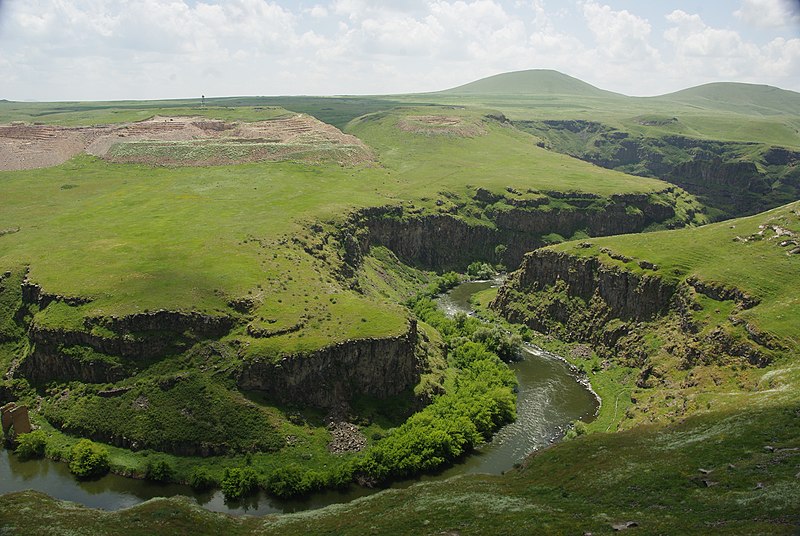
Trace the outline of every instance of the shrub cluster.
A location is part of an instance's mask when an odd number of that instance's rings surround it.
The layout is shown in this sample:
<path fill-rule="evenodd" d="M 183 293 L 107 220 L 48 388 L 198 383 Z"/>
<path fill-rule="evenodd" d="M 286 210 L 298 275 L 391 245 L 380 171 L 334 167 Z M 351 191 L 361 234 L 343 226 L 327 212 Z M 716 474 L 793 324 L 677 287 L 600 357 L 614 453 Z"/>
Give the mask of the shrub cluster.
<path fill-rule="evenodd" d="M 226 469 L 223 476 L 221 483 L 222 492 L 227 500 L 236 500 L 248 495 L 257 489 L 258 485 L 257 472 L 251 467 L 248 466 L 240 468 Z"/>
<path fill-rule="evenodd" d="M 41 458 L 45 455 L 46 441 L 46 433 L 42 430 L 36 430 L 29 433 L 19 435 L 16 439 L 17 443 L 15 451 L 19 458 L 23 460 Z"/>
<path fill-rule="evenodd" d="M 72 447 L 71 451 L 69 467 L 71 472 L 79 479 L 86 479 L 98 477 L 108 472 L 109 468 L 109 459 L 108 452 L 106 448 L 87 439 L 82 439 Z"/>
<path fill-rule="evenodd" d="M 159 458 L 148 462 L 145 469 L 145 479 L 161 482 L 165 482 L 170 481 L 174 477 L 175 471 L 173 467 L 164 459 Z"/>
<path fill-rule="evenodd" d="M 479 279 L 483 280 L 490 279 L 494 276 L 496 272 L 494 268 L 487 263 L 477 261 L 470 264 L 467 269 L 467 275 L 472 278 Z"/>

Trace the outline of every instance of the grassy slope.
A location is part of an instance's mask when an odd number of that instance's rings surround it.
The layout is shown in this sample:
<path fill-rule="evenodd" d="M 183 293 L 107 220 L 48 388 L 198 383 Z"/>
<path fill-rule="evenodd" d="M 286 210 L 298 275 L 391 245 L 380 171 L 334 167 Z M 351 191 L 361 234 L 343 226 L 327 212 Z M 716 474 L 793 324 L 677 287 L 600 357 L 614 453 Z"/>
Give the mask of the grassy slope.
<path fill-rule="evenodd" d="M 761 300 L 760 304 L 739 314 L 762 330 L 775 334 L 796 350 L 800 348 L 800 335 L 797 330 L 800 323 L 800 294 L 797 290 L 797 275 L 800 271 L 800 255 L 788 253 L 794 246 L 781 247 L 780 243 L 790 237 L 777 237 L 771 226 L 777 226 L 800 235 L 800 201 L 755 216 L 708 225 L 696 229 L 659 232 L 637 235 L 601 238 L 591 240 L 597 247 L 576 249 L 574 242 L 553 246 L 557 250 L 580 256 L 597 256 L 605 263 L 642 273 L 637 261 L 647 260 L 660 266 L 655 275 L 677 281 L 692 277 L 708 283 L 715 283 L 737 288 Z M 598 252 L 601 247 L 634 259 L 627 263 L 612 259 L 606 254 Z"/>
<path fill-rule="evenodd" d="M 537 148 L 526 134 L 488 122 L 486 134 L 473 138 L 429 137 L 397 130 L 395 114 L 377 120 L 356 122 L 349 129 L 377 149 L 381 166 L 348 168 L 279 163 L 203 168 L 159 168 L 110 164 L 84 156 L 57 167 L 43 170 L 0 173 L 0 195 L 4 200 L 0 228 L 20 227 L 20 232 L 0 236 L 0 267 L 14 268 L 24 264 L 31 266 L 31 279 L 52 293 L 91 296 L 96 300 L 82 309 L 82 315 L 122 314 L 149 309 L 168 308 L 222 311 L 229 299 L 252 295 L 279 310 L 289 311 L 292 299 L 315 287 L 321 289 L 308 298 L 312 305 L 332 309 L 326 294 L 337 292 L 320 280 L 319 263 L 297 247 L 279 247 L 277 241 L 289 235 L 304 235 L 310 222 L 334 220 L 353 209 L 435 197 L 439 191 L 450 190 L 466 197 L 478 186 L 498 190 L 508 187 L 588 191 L 603 194 L 662 189 L 663 183 L 604 170 Z M 481 121 L 477 112 L 459 112 L 470 120 Z"/>
<path fill-rule="evenodd" d="M 537 69 L 498 74 L 440 92 L 438 94 L 446 94 L 465 95 L 469 94 L 492 95 L 556 95 L 622 97 L 621 95 L 600 89 L 580 80 L 557 71 L 541 69 Z"/>
<path fill-rule="evenodd" d="M 602 122 L 616 128 L 649 136 L 676 134 L 705 139 L 762 143 L 793 147 L 800 146 L 798 110 L 800 106 L 800 94 L 768 86 L 727 83 L 711 84 L 657 97 L 630 97 L 598 89 L 581 81 L 554 71 L 534 70 L 498 75 L 443 92 L 405 97 L 409 99 L 456 105 L 471 104 L 498 109 L 514 120 L 577 119 Z M 678 118 L 677 122 L 663 125 L 641 124 L 654 117 L 667 119 Z"/>

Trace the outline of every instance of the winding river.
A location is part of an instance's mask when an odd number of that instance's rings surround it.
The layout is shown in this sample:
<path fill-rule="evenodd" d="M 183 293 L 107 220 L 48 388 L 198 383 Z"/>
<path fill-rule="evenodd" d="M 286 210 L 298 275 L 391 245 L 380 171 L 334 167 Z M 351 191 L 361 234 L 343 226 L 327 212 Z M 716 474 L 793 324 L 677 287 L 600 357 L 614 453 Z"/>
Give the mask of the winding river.
<path fill-rule="evenodd" d="M 590 420 L 596 413 L 599 401 L 563 360 L 536 347 L 525 346 L 524 359 L 511 365 L 519 381 L 516 421 L 500 430 L 492 440 L 462 462 L 435 475 L 427 475 L 411 481 L 397 483 L 394 487 L 406 487 L 420 481 L 439 480 L 466 473 L 503 473 L 530 453 L 560 438 L 567 424 L 576 419 Z M 0 493 L 32 489 L 44 492 L 56 498 L 106 510 L 126 508 L 155 497 L 182 495 L 191 497 L 208 510 L 236 515 L 259 515 L 300 511 L 349 501 L 378 491 L 354 486 L 344 492 L 334 491 L 319 493 L 303 500 L 281 501 L 262 493 L 240 502 L 225 502 L 220 490 L 200 494 L 186 485 L 164 484 L 127 478 L 110 474 L 96 481 L 78 482 L 71 475 L 66 464 L 47 460 L 19 461 L 13 453 L 3 449 L 0 453 Z M 445 313 L 471 312 L 470 296 L 500 283 L 498 281 L 464 282 L 438 300 Z"/>

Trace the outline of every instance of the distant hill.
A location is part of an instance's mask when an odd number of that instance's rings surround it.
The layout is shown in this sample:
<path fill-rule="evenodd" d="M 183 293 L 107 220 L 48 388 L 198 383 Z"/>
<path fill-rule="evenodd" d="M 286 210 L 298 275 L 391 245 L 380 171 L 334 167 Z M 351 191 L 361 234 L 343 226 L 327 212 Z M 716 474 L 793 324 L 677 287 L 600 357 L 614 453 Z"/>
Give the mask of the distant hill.
<path fill-rule="evenodd" d="M 600 89 L 578 79 L 553 70 L 535 69 L 500 74 L 485 78 L 440 92 L 442 94 L 491 94 L 514 95 L 564 95 L 587 96 L 622 96 L 619 94 Z"/>
<path fill-rule="evenodd" d="M 667 100 L 711 109 L 759 114 L 765 115 L 788 114 L 795 115 L 800 113 L 800 93 L 771 86 L 729 82 L 720 82 L 705 84 L 653 98 L 657 100 Z"/>

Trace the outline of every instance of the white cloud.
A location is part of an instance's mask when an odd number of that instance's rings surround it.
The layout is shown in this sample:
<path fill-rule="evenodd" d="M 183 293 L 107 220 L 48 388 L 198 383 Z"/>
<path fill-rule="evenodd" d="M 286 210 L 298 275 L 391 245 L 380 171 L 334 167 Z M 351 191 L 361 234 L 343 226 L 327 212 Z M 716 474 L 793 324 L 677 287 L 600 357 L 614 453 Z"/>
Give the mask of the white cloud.
<path fill-rule="evenodd" d="M 800 88 L 800 41 L 786 29 L 774 30 L 783 12 L 778 1 L 743 0 L 724 12 L 727 23 L 710 25 L 689 10 L 666 13 L 651 5 L 618 10 L 619 0 L 582 0 L 570 2 L 539 0 L 313 0 L 303 3 L 281 0 L 0 0 L 0 98 L 83 99 L 178 97 L 186 95 L 289 94 L 384 93 L 438 90 L 500 72 L 531 68 L 554 68 L 608 89 L 634 94 L 653 94 L 719 78 L 736 79 Z M 759 11 L 772 28 L 750 33 L 742 24 Z"/>
<path fill-rule="evenodd" d="M 315 5 L 315 6 L 307 11 L 312 17 L 317 18 L 324 18 L 328 16 L 328 10 L 323 6 L 319 5 Z"/>
<path fill-rule="evenodd" d="M 798 12 L 798 3 L 790 0 L 743 0 L 739 9 L 734 12 L 735 17 L 747 24 L 761 28 L 782 28 L 800 23 L 800 15 Z"/>
<path fill-rule="evenodd" d="M 671 63 L 682 68 L 685 73 L 707 81 L 723 79 L 756 82 L 779 79 L 796 78 L 800 64 L 800 39 L 777 38 L 767 44 L 761 45 L 745 40 L 740 33 L 730 29 L 714 28 L 706 24 L 698 14 L 689 14 L 681 10 L 675 10 L 667 16 L 667 20 L 673 25 L 665 31 L 664 37 L 672 45 L 675 55 Z"/>
<path fill-rule="evenodd" d="M 650 43 L 651 25 L 647 20 L 630 13 L 626 10 L 614 11 L 607 5 L 601 5 L 591 0 L 583 4 L 583 13 L 588 27 L 592 33 L 598 46 L 599 52 L 610 61 L 617 63 L 636 61 L 654 61 L 658 59 L 659 53 Z"/>

